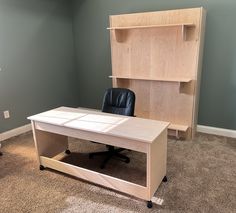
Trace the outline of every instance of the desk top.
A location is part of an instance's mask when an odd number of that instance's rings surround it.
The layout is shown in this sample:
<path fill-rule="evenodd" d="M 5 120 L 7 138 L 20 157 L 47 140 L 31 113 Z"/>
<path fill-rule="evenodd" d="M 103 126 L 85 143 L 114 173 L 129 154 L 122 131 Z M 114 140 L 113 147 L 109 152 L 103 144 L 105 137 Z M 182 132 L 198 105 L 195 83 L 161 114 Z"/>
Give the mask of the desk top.
<path fill-rule="evenodd" d="M 151 143 L 168 127 L 169 123 L 160 121 L 140 118 L 107 113 L 104 113 L 99 111 L 80 108 L 59 107 L 55 109 L 51 110 L 35 115 L 28 117 L 28 119 L 39 122 L 51 124 L 76 129 L 103 134 L 111 135 L 139 141 Z"/>

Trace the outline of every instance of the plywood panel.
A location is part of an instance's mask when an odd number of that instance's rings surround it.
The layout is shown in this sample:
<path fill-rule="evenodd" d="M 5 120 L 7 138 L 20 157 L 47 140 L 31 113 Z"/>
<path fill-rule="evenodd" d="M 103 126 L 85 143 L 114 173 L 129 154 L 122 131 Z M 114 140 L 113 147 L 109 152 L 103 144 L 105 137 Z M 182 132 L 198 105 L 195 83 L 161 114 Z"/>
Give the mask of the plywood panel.
<path fill-rule="evenodd" d="M 148 77 L 150 76 L 151 62 L 151 41 L 149 35 L 149 29 L 137 29 L 135 30 L 131 30 L 129 36 L 129 40 L 131 48 L 131 55 L 130 59 L 131 67 L 131 76 Z"/>
<path fill-rule="evenodd" d="M 110 176 L 93 171 L 89 170 L 79 167 L 66 163 L 58 161 L 57 160 L 40 156 L 40 162 L 41 160 L 43 166 L 62 172 L 82 179 L 113 189 L 122 192 L 129 194 L 142 199 L 146 200 L 150 199 L 148 195 L 148 188 L 143 186 L 126 181 Z"/>
<path fill-rule="evenodd" d="M 175 124 L 190 125 L 191 125 L 192 120 L 191 115 L 192 114 L 193 96 L 179 93 L 179 85 L 178 83 L 166 82 L 158 82 L 152 81 L 151 86 L 150 95 L 151 95 L 150 99 L 152 100 L 150 106 L 150 117 L 159 120 L 168 121 Z"/>
<path fill-rule="evenodd" d="M 199 23 L 200 32 L 200 36 L 199 37 L 201 38 L 198 43 L 198 50 L 199 54 L 197 56 L 196 61 L 197 65 L 196 72 L 197 73 L 196 80 L 197 83 L 195 87 L 194 108 L 193 111 L 193 120 L 192 129 L 192 133 L 191 137 L 193 138 L 196 130 L 198 115 L 199 100 L 200 92 L 201 77 L 202 69 L 203 56 L 204 44 L 205 33 L 206 17 L 206 12 L 203 8 L 201 11 L 201 15 Z"/>
<path fill-rule="evenodd" d="M 151 148 L 150 146 L 149 149 L 150 154 L 147 161 L 147 176 L 148 184 L 150 185 L 149 189 L 149 197 L 152 198 L 156 190 L 159 186 L 162 181 L 162 180 L 166 174 L 167 154 L 167 130 L 165 130 L 156 140 L 155 142 L 151 144 Z"/>
<path fill-rule="evenodd" d="M 129 39 L 124 43 L 115 42 L 113 50 L 113 75 L 118 76 L 126 76 L 144 78 L 188 78 L 195 79 L 196 75 L 194 69 L 196 57 L 196 41 L 188 42 L 182 40 L 181 28 L 175 28 L 171 27 L 162 29 L 158 28 L 150 29 L 141 29 L 131 30 L 129 33 Z"/>
<path fill-rule="evenodd" d="M 150 83 L 146 81 L 141 81 L 131 80 L 130 89 L 135 92 L 136 96 L 135 113 L 135 115 L 141 117 L 146 118 L 150 118 Z"/>
<path fill-rule="evenodd" d="M 197 118 L 199 89 L 200 87 L 200 75 L 202 60 L 203 43 L 205 20 L 205 12 L 203 8 L 192 8 L 188 9 L 141 13 L 110 16 L 112 56 L 112 75 L 120 78 L 112 81 L 114 86 L 129 88 L 135 92 L 137 99 L 135 112 L 137 116 L 171 122 L 174 126 L 183 125 L 189 127 L 187 131 L 187 136 L 194 132 Z M 177 79 L 190 79 L 188 82 L 183 83 Z M 167 79 L 176 79 L 171 82 Z M 129 78 L 129 80 L 121 78 Z"/>
<path fill-rule="evenodd" d="M 150 12 L 140 13 L 126 14 L 111 16 L 110 19 L 110 27 L 117 27 L 136 26 L 157 25 L 179 24 L 184 23 L 192 23 L 197 25 L 199 20 L 200 12 L 200 8 L 189 8 L 191 9 L 172 10 L 166 11 Z"/>
<path fill-rule="evenodd" d="M 126 75 L 130 76 L 131 74 L 131 57 L 130 50 L 131 52 L 130 43 L 126 43 L 122 42 L 123 43 L 116 42 L 115 35 L 113 35 L 112 38 L 114 41 L 112 42 L 116 43 L 116 47 L 112 48 L 112 58 L 116 58 L 120 60 L 112 60 L 112 69 L 114 70 L 113 74 L 116 75 Z"/>

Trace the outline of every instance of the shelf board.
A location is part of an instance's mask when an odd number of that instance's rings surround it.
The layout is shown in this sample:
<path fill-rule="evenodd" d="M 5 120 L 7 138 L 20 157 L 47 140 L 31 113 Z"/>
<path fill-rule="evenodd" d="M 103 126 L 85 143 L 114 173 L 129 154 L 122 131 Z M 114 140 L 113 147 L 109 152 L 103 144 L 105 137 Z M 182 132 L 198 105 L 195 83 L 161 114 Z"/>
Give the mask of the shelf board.
<path fill-rule="evenodd" d="M 170 124 L 168 128 L 170 130 L 176 130 L 180 131 L 185 132 L 188 130 L 189 126 L 184 125 Z"/>
<path fill-rule="evenodd" d="M 172 24 L 158 25 L 154 25 L 138 26 L 134 26 L 118 27 L 110 27 L 106 29 L 110 30 L 122 30 L 137 29 L 155 28 L 166 27 L 192 27 L 196 26 L 192 23 L 182 23 L 180 24 Z"/>
<path fill-rule="evenodd" d="M 192 79 L 188 78 L 143 78 L 135 77 L 121 76 L 123 77 L 119 76 L 109 76 L 109 78 L 118 79 L 123 79 L 138 80 L 154 81 L 160 81 L 171 82 L 175 82 L 188 83 L 192 81 Z"/>

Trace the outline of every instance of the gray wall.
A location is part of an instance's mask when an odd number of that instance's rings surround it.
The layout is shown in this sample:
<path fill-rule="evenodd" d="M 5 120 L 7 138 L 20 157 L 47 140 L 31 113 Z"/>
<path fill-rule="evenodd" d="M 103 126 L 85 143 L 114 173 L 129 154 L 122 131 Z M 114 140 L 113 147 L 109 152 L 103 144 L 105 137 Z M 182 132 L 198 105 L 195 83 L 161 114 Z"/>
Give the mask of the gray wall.
<path fill-rule="evenodd" d="M 114 14 L 151 11 L 204 6 L 208 11 L 207 20 L 206 39 L 199 113 L 199 124 L 232 129 L 236 129 L 236 97 L 235 93 L 236 85 L 236 30 L 234 20 L 236 20 L 236 0 L 181 0 L 144 0 L 74 0 L 72 6 L 69 0 L 0 0 L 0 66 L 2 70 L 0 74 L 0 133 L 23 125 L 27 123 L 26 116 L 61 105 L 93 107 L 100 108 L 103 94 L 105 89 L 111 86 L 111 80 L 107 78 L 111 73 L 110 51 L 109 32 L 105 29 L 109 25 L 108 16 Z M 5 110 L 10 110 L 11 118 L 6 121 L 1 113 Z"/>
<path fill-rule="evenodd" d="M 75 40 L 77 52 L 77 70 L 79 74 L 78 84 L 79 96 L 79 104 L 83 106 L 100 108 L 104 89 L 112 85 L 108 77 L 111 73 L 109 33 L 105 28 L 109 25 L 108 16 L 114 14 L 151 11 L 183 8 L 198 7 L 202 6 L 208 11 L 207 18 L 206 39 L 200 100 L 199 119 L 199 124 L 231 129 L 236 129 L 236 29 L 235 25 L 236 15 L 236 0 L 172 0 L 134 0 L 82 0 L 78 1 L 74 0 L 74 26 Z"/>
<path fill-rule="evenodd" d="M 77 73 L 75 67 L 75 53 L 73 40 L 71 7 L 67 0 L 0 0 L 0 66 L 3 70 L 0 74 L 0 133 L 23 125 L 30 122 L 25 119 L 26 117 L 35 113 L 61 105 L 76 106 L 78 98 L 76 93 L 77 79 Z M 10 110 L 11 118 L 6 120 L 3 119 L 3 110 Z"/>

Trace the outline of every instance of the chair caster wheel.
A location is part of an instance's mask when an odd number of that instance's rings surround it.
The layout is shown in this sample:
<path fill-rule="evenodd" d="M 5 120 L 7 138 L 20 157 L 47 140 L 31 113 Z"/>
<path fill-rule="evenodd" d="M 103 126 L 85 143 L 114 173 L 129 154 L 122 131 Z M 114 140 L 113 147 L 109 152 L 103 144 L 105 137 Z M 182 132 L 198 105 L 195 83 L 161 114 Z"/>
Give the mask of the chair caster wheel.
<path fill-rule="evenodd" d="M 41 171 L 45 169 L 45 167 L 41 165 L 40 166 L 39 168 Z"/>
<path fill-rule="evenodd" d="M 152 206 L 152 201 L 147 201 L 147 206 L 148 208 L 152 208 L 153 204 Z"/>
<path fill-rule="evenodd" d="M 0 156 L 4 155 L 2 153 L 2 152 L 0 152 Z"/>
<path fill-rule="evenodd" d="M 71 155 L 71 151 L 70 150 L 66 150 L 65 153 L 69 155 L 70 153 Z"/>
<path fill-rule="evenodd" d="M 126 159 L 125 162 L 126 163 L 130 163 L 130 159 Z"/>
<path fill-rule="evenodd" d="M 167 176 L 164 176 L 163 180 L 161 181 L 163 182 L 167 182 Z"/>

